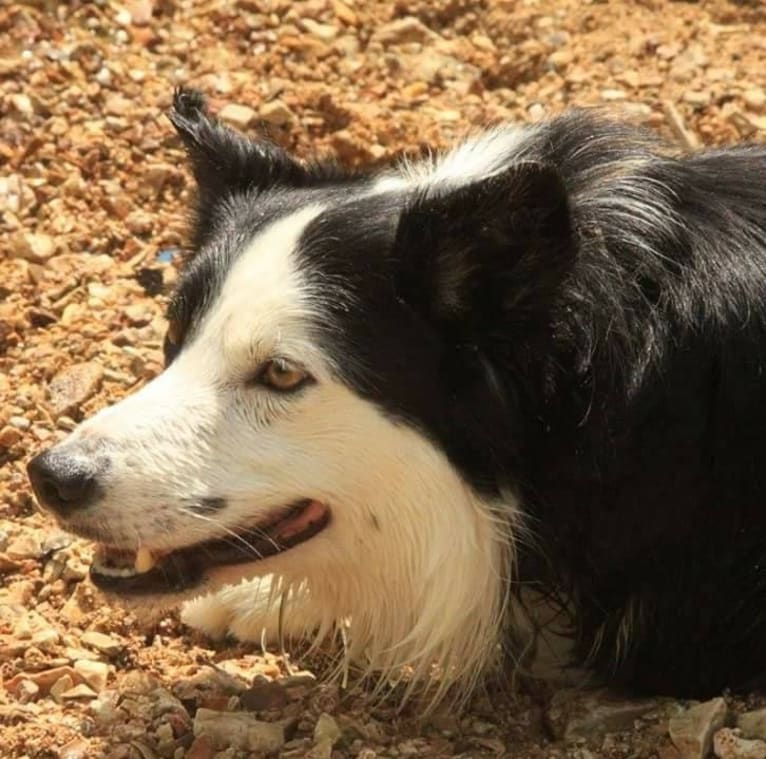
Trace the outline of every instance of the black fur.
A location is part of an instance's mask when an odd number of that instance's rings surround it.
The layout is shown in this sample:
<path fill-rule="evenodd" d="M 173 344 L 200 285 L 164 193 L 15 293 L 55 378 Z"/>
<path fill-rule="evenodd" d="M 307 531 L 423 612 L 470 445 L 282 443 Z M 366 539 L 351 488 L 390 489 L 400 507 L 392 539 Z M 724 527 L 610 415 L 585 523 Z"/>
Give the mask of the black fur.
<path fill-rule="evenodd" d="M 403 189 L 365 196 L 372 180 L 319 166 L 301 166 L 276 147 L 239 137 L 207 117 L 200 97 L 181 91 L 172 118 L 190 151 L 201 194 L 196 240 L 199 249 L 181 283 L 177 299 L 185 323 L 212 298 L 222 274 L 260 223 L 319 199 L 329 207 L 305 230 L 301 266 L 320 285 L 326 318 L 316 332 L 340 362 L 344 381 L 402 423 L 415 425 L 443 449 L 468 482 L 485 494 L 499 496 L 508 487 L 519 497 L 533 538 L 523 548 L 517 581 L 564 598 L 572 608 L 578 656 L 609 681 L 643 691 L 703 697 L 729 687 L 750 687 L 766 674 L 766 147 L 754 146 L 677 155 L 642 132 L 576 111 L 528 133 L 522 161 L 509 156 L 507 169 L 456 188 Z"/>

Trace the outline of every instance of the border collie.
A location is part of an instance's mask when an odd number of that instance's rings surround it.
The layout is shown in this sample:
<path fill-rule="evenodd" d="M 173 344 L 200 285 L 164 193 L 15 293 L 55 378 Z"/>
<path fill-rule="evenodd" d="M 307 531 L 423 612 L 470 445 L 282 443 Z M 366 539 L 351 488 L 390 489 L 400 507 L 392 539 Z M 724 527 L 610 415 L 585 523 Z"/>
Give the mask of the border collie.
<path fill-rule="evenodd" d="M 169 308 L 165 372 L 130 397 L 86 421 L 67 440 L 33 459 L 28 468 L 36 496 L 68 530 L 98 542 L 90 575 L 98 588 L 154 605 L 189 600 L 184 619 L 210 633 L 254 640 L 280 633 L 322 641 L 343 633 L 347 658 L 390 683 L 392 678 L 464 695 L 506 655 L 523 667 L 540 627 L 536 605 L 548 610 L 547 631 L 570 643 L 560 663 L 637 691 L 703 697 L 727 687 L 755 687 L 766 672 L 766 145 L 681 154 L 640 130 L 577 111 L 536 126 L 489 130 L 444 155 L 379 171 L 352 173 L 324 163 L 303 164 L 265 140 L 250 140 L 215 121 L 198 91 L 179 89 L 169 115 L 188 152 L 198 191 L 192 249 Z"/>

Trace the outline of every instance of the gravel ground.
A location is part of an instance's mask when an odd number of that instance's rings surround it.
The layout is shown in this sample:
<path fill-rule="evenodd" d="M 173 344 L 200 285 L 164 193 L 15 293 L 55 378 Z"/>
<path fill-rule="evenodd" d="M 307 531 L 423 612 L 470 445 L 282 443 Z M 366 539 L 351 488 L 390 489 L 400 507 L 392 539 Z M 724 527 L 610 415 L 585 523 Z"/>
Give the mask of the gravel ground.
<path fill-rule="evenodd" d="M 718 757 L 766 757 L 766 713 L 758 699 L 691 703 L 616 700 L 608 694 L 538 689 L 512 697 L 500 690 L 479 696 L 464 715 L 437 714 L 424 723 L 415 709 L 397 715 L 390 707 L 371 706 L 360 691 L 317 684 L 309 670 L 321 671 L 322 663 L 203 640 L 169 617 L 149 629 L 122 609 L 106 606 L 86 580 L 90 547 L 64 535 L 34 508 L 23 470 L 28 456 L 61 437 L 86 415 L 133 390 L 160 372 L 164 301 L 184 239 L 188 183 L 178 143 L 165 116 L 174 84 L 202 87 L 221 117 L 244 131 L 264 126 L 274 139 L 303 155 L 331 152 L 348 164 L 384 161 L 404 151 L 448 144 L 472 127 L 502 120 L 535 121 L 571 105 L 602 105 L 690 145 L 766 139 L 766 7 L 761 0 L 695 2 L 546 0 L 169 0 L 0 2 L 0 8 L 0 422 L 0 757 L 120 758 L 285 756 L 332 757 L 418 756 L 431 757 L 702 757 L 713 749 Z"/>

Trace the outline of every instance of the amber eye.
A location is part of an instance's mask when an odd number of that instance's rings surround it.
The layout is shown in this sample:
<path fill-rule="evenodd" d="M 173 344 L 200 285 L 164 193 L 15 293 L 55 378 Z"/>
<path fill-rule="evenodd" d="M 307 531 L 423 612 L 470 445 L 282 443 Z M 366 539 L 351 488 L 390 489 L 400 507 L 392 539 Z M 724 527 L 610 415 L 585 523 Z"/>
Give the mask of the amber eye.
<path fill-rule="evenodd" d="M 273 390 L 281 392 L 288 392 L 296 390 L 312 380 L 311 376 L 303 369 L 280 359 L 273 359 L 264 364 L 257 376 L 258 383 Z"/>

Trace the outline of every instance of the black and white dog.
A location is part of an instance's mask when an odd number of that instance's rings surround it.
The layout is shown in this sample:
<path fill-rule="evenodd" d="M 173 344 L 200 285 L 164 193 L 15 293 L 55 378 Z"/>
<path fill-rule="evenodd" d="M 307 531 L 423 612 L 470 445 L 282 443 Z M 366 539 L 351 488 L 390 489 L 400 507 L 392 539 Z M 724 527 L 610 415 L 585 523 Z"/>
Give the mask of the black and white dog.
<path fill-rule="evenodd" d="M 537 623 L 533 604 L 561 604 L 571 644 L 567 661 L 634 690 L 700 697 L 730 687 L 754 687 L 766 673 L 766 146 L 740 147 L 680 156 L 639 130 L 577 111 L 537 126 L 489 131 L 441 157 L 355 175 L 324 164 L 302 165 L 272 143 L 248 140 L 212 119 L 199 92 L 178 90 L 170 117 L 188 150 L 199 193 L 193 251 L 170 306 L 166 371 L 139 392 L 85 422 L 70 438 L 29 463 L 34 492 L 67 529 L 98 542 L 91 578 L 107 591 L 148 600 L 188 600 L 185 620 L 209 632 L 253 639 L 275 634 L 281 610 L 286 633 L 322 640 L 343 628 L 349 657 L 387 679 L 404 670 L 411 683 L 437 682 L 437 698 L 452 684 L 463 694 L 506 653 L 518 661 Z"/>

